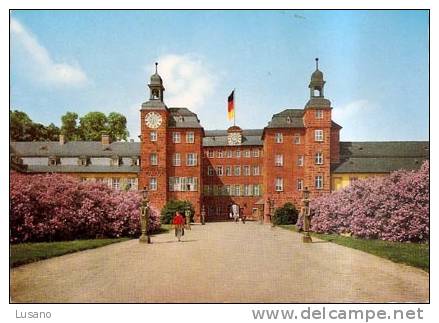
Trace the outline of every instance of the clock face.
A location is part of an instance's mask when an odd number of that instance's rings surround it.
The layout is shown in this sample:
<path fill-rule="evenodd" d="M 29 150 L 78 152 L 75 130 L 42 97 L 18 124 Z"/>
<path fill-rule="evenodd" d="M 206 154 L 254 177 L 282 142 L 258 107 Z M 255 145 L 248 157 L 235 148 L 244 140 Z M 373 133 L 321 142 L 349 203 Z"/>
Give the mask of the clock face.
<path fill-rule="evenodd" d="M 146 115 L 145 120 L 146 125 L 150 128 L 157 128 L 161 125 L 162 121 L 162 117 L 157 113 L 155 112 L 151 112 Z"/>
<path fill-rule="evenodd" d="M 239 133 L 229 133 L 228 138 L 228 144 L 231 145 L 237 145 L 241 144 L 241 134 Z"/>

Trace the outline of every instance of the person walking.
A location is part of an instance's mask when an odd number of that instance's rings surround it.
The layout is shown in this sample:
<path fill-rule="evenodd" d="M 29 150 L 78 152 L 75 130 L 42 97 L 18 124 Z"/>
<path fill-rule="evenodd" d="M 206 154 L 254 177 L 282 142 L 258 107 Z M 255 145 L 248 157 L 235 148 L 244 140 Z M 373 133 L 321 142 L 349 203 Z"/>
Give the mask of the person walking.
<path fill-rule="evenodd" d="M 172 222 L 174 226 L 175 230 L 175 235 L 180 243 L 181 239 L 181 238 L 184 234 L 184 226 L 185 222 L 184 218 L 181 213 L 177 211 L 175 216 L 174 217 Z"/>

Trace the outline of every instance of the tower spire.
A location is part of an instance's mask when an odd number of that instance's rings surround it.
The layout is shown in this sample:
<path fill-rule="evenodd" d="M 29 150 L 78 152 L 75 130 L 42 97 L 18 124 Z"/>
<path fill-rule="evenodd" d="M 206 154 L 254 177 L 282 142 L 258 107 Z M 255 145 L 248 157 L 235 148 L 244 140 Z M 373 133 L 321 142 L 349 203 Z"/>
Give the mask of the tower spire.
<path fill-rule="evenodd" d="M 155 74 L 158 74 L 158 62 L 155 62 Z"/>
<path fill-rule="evenodd" d="M 318 70 L 318 64 L 319 58 L 315 58 L 316 64 L 316 70 Z"/>

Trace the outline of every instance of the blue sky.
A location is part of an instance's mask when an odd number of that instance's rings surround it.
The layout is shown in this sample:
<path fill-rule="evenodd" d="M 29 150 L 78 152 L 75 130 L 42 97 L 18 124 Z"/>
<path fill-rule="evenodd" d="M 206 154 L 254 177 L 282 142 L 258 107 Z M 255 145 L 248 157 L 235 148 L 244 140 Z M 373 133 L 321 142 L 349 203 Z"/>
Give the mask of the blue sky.
<path fill-rule="evenodd" d="M 35 122 L 60 124 L 60 117 L 67 111 L 76 111 L 80 116 L 90 111 L 120 112 L 127 116 L 130 135 L 136 139 L 139 132 L 139 107 L 148 98 L 147 85 L 156 60 L 165 85 L 165 102 L 170 106 L 186 106 L 197 113 L 205 129 L 224 129 L 230 125 L 226 118 L 226 99 L 232 89 L 236 87 L 237 124 L 244 128 L 263 128 L 274 114 L 286 108 L 303 108 L 309 97 L 308 82 L 314 67 L 314 57 L 320 57 L 320 67 L 326 78 L 325 97 L 331 100 L 333 108 L 333 120 L 343 126 L 341 140 L 428 140 L 429 119 L 428 60 L 428 12 L 424 11 L 14 11 L 11 15 L 11 108 L 25 111 Z"/>

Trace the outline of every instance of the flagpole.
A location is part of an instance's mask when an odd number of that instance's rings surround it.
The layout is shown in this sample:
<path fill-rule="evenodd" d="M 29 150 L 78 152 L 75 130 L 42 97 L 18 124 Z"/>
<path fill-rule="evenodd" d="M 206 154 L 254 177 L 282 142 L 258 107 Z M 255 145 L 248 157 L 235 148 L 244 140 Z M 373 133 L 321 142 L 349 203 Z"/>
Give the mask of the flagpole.
<path fill-rule="evenodd" d="M 235 87 L 233 91 L 234 93 L 234 115 L 233 113 L 234 117 L 234 124 L 232 125 L 236 126 L 236 119 L 235 121 L 236 117 L 236 90 Z"/>

